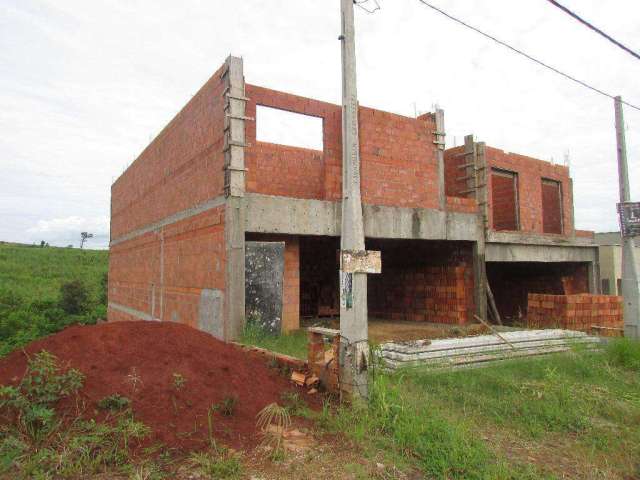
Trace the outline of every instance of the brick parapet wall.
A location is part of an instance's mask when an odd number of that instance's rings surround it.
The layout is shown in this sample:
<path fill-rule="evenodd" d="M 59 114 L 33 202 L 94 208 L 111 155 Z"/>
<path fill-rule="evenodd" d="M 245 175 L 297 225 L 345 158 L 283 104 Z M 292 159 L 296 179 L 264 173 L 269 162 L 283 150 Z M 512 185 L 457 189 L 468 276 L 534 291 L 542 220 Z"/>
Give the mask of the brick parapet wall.
<path fill-rule="evenodd" d="M 265 143 L 256 141 L 257 123 L 247 122 L 247 142 L 249 146 L 246 150 L 247 190 L 252 192 L 300 198 L 314 198 L 333 201 L 341 199 L 342 115 L 340 106 L 247 84 L 247 116 L 255 118 L 257 105 L 318 117 L 323 119 L 323 150 L 319 151 Z M 384 205 L 417 208 L 438 208 L 438 194 L 436 149 L 433 143 L 435 124 L 432 116 L 425 115 L 417 119 L 360 106 L 359 114 L 360 153 L 361 157 L 361 188 L 363 204 Z"/>
<path fill-rule="evenodd" d="M 446 208 L 448 211 L 452 211 L 464 213 L 478 213 L 478 206 L 477 201 L 473 198 L 468 198 L 453 196 L 446 196 Z"/>
<path fill-rule="evenodd" d="M 542 197 L 542 179 L 554 180 L 561 184 L 562 198 L 563 234 L 559 236 L 573 236 L 574 227 L 572 220 L 572 188 L 568 168 L 563 166 L 519 154 L 507 152 L 491 147 L 486 147 L 486 156 L 488 168 L 496 168 L 518 173 L 518 195 L 520 230 L 524 232 L 543 234 Z M 493 207 L 491 203 L 491 195 L 489 195 L 489 215 L 490 225 L 493 225 Z M 489 192 L 492 188 L 491 175 L 489 177 Z"/>
<path fill-rule="evenodd" d="M 195 206 L 223 194 L 223 130 L 224 124 L 222 66 L 190 100 L 185 106 L 114 183 L 111 190 L 111 236 L 112 240 L 132 231 L 159 221 L 173 214 Z"/>
<path fill-rule="evenodd" d="M 617 328 L 623 328 L 623 312 L 622 297 L 617 296 L 584 294 L 570 295 L 529 294 L 527 309 L 527 326 L 531 328 L 563 328 L 582 331 L 591 331 L 593 326 Z"/>

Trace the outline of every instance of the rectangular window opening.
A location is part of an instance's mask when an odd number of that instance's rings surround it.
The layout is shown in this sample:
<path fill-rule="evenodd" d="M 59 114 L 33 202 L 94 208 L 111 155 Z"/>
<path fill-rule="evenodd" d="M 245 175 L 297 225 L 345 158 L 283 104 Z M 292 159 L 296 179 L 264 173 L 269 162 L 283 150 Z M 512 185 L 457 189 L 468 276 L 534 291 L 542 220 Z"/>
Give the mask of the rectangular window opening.
<path fill-rule="evenodd" d="M 562 234 L 563 230 L 562 199 L 562 191 L 560 182 L 542 178 L 542 206 L 543 228 L 543 233 Z"/>
<path fill-rule="evenodd" d="M 323 119 L 319 117 L 287 111 L 260 105 L 256 106 L 256 137 L 257 141 L 317 150 L 323 151 Z"/>
<path fill-rule="evenodd" d="M 518 175 L 514 172 L 494 168 L 491 172 L 491 197 L 493 216 L 493 228 L 496 230 L 515 231 L 519 229 L 518 180 Z"/>

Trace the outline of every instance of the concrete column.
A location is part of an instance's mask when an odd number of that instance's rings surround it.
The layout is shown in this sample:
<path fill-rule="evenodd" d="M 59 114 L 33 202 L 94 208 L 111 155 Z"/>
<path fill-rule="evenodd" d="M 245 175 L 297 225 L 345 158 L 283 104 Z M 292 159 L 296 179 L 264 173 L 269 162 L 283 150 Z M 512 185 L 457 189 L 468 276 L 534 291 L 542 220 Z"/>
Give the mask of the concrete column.
<path fill-rule="evenodd" d="M 343 99 L 342 114 L 342 210 L 341 251 L 364 251 L 365 247 L 360 184 L 360 167 L 358 121 L 358 106 L 356 82 L 356 58 L 355 47 L 354 6 L 353 0 L 341 0 L 342 46 L 342 95 Z M 340 380 L 342 390 L 356 397 L 368 397 L 368 374 L 367 370 L 368 350 L 367 274 L 362 272 L 346 273 L 340 268 L 340 330 L 341 336 L 340 359 Z"/>
<path fill-rule="evenodd" d="M 226 62 L 226 69 L 223 74 L 223 80 L 225 84 L 224 94 L 224 126 L 225 130 L 224 143 L 225 245 L 226 262 L 224 312 L 224 340 L 234 340 L 240 337 L 245 322 L 245 228 L 246 206 L 243 198 L 245 189 L 245 168 L 244 159 L 245 137 L 245 111 L 246 101 L 242 59 L 230 56 Z"/>
<path fill-rule="evenodd" d="M 485 143 L 475 143 L 472 135 L 465 136 L 465 161 L 470 164 L 474 164 L 466 171 L 473 171 L 473 177 L 471 181 L 475 190 L 475 197 L 478 204 L 478 213 L 476 235 L 476 241 L 473 245 L 474 291 L 474 299 L 476 310 L 476 314 L 483 319 L 487 319 L 487 285 L 485 252 L 486 248 L 487 204 L 486 171 Z"/>

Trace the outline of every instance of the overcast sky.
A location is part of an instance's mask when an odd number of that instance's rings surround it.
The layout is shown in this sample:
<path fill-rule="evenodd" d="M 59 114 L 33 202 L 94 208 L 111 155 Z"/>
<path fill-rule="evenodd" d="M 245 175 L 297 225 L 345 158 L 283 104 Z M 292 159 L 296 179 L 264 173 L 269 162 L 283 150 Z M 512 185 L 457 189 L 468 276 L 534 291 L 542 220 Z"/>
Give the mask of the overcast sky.
<path fill-rule="evenodd" d="M 0 0 L 0 240 L 26 242 L 48 241 L 53 245 L 79 244 L 79 231 L 88 230 L 97 235 L 88 245 L 105 248 L 108 241 L 110 185 L 229 55 L 243 56 L 247 82 L 336 103 L 340 102 L 339 0 L 145 1 L 58 0 L 54 1 Z M 361 104 L 406 115 L 432 110 L 434 103 L 445 109 L 449 145 L 459 144 L 468 132 L 492 146 L 561 163 L 568 152 L 576 199 L 575 212 L 578 229 L 617 230 L 615 210 L 617 187 L 613 101 L 570 83 L 437 14 L 414 0 L 380 0 L 382 9 L 371 15 L 356 9 L 358 87 Z M 435 5 L 595 86 L 640 105 L 640 61 L 622 51 L 543 0 L 431 0 Z M 640 3 L 636 0 L 563 0 L 564 4 L 635 50 L 640 50 Z M 625 109 L 632 195 L 640 200 L 640 111 Z"/>

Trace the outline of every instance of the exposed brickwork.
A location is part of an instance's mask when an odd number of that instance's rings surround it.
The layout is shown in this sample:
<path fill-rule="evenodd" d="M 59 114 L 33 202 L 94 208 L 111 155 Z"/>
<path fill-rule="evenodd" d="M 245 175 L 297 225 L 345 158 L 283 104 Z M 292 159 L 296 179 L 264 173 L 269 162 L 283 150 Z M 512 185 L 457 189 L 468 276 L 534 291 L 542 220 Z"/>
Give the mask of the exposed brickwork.
<path fill-rule="evenodd" d="M 574 227 L 572 223 L 572 189 L 570 184 L 569 171 L 567 167 L 551 163 L 522 155 L 507 152 L 491 147 L 486 147 L 486 154 L 488 168 L 496 168 L 518 173 L 519 230 L 524 232 L 543 233 L 542 196 L 542 179 L 555 180 L 561 184 L 564 227 L 563 235 L 572 235 Z M 490 225 L 495 226 L 494 207 L 491 201 L 492 195 L 489 195 L 490 201 L 489 215 L 490 219 Z M 489 181 L 489 192 L 493 190 L 493 174 Z"/>
<path fill-rule="evenodd" d="M 453 211 L 465 213 L 477 213 L 478 209 L 477 201 L 473 198 L 468 198 L 453 196 L 446 196 L 446 209 L 449 211 Z"/>
<path fill-rule="evenodd" d="M 224 236 L 224 207 L 219 207 L 152 232 L 112 246 L 110 250 L 109 277 L 109 301 L 131 308 L 157 319 L 183 322 L 193 326 L 197 326 L 198 308 L 202 288 L 224 290 L 224 269 L 225 259 Z M 109 320 L 133 319 L 129 315 L 110 307 Z"/>
<path fill-rule="evenodd" d="M 341 196 L 341 110 L 340 106 L 247 84 L 247 94 L 250 99 L 247 105 L 247 115 L 255 119 L 256 105 L 260 105 L 323 118 L 323 152 L 318 151 L 264 143 L 256 141 L 256 124 L 252 122 L 247 123 L 247 141 L 250 146 L 246 149 L 247 191 L 300 198 L 314 198 L 328 200 L 338 200 Z M 367 204 L 409 207 L 438 208 L 437 164 L 433 133 L 435 125 L 432 115 L 424 115 L 416 119 L 368 108 L 362 106 L 359 110 L 359 121 L 361 164 L 361 189 L 363 202 Z"/>
<path fill-rule="evenodd" d="M 496 230 L 518 230 L 518 218 L 517 197 L 518 177 L 517 173 L 498 170 L 493 169 L 490 176 L 491 180 L 491 193 L 490 197 L 493 222 L 493 228 Z"/>
<path fill-rule="evenodd" d="M 471 321 L 474 310 L 472 257 L 470 245 L 460 242 L 455 243 L 431 242 L 427 244 L 395 243 L 382 241 L 376 244 L 374 248 L 382 250 L 383 269 L 381 274 L 369 275 L 368 311 L 371 316 L 399 320 L 424 321 L 439 323 L 462 324 Z"/>
<path fill-rule="evenodd" d="M 469 197 L 469 193 L 461 193 L 468 188 L 466 180 L 461 179 L 466 175 L 466 169 L 460 168 L 466 161 L 464 155 L 464 146 L 459 146 L 445 150 L 444 154 L 445 174 L 445 192 L 447 196 L 456 197 Z"/>
<path fill-rule="evenodd" d="M 557 181 L 542 179 L 541 192 L 542 190 L 542 206 L 543 228 L 544 233 L 562 234 L 563 230 L 563 219 L 561 201 L 562 197 L 561 184 Z"/>
<path fill-rule="evenodd" d="M 546 295 L 533 293 L 528 295 L 527 320 L 527 325 L 532 328 L 562 328 L 590 332 L 593 326 L 619 328 L 623 328 L 623 316 L 622 297 L 616 296 L 580 294 L 576 295 Z"/>
<path fill-rule="evenodd" d="M 587 265 L 583 263 L 546 263 L 510 262 L 506 263 L 490 262 L 487 265 L 487 274 L 490 285 L 493 291 L 499 312 L 507 323 L 517 322 L 525 316 L 527 308 L 527 297 L 528 293 L 563 295 L 568 294 L 589 293 Z"/>
<path fill-rule="evenodd" d="M 579 230 L 575 230 L 575 235 L 578 237 L 584 238 L 593 239 L 595 238 L 595 234 L 593 231 Z"/>
<path fill-rule="evenodd" d="M 223 96 L 223 84 L 221 80 L 222 67 L 206 83 L 112 186 L 111 223 L 111 238 L 116 239 L 126 233 L 161 220 L 172 214 L 189 208 L 221 195 L 223 188 Z"/>

